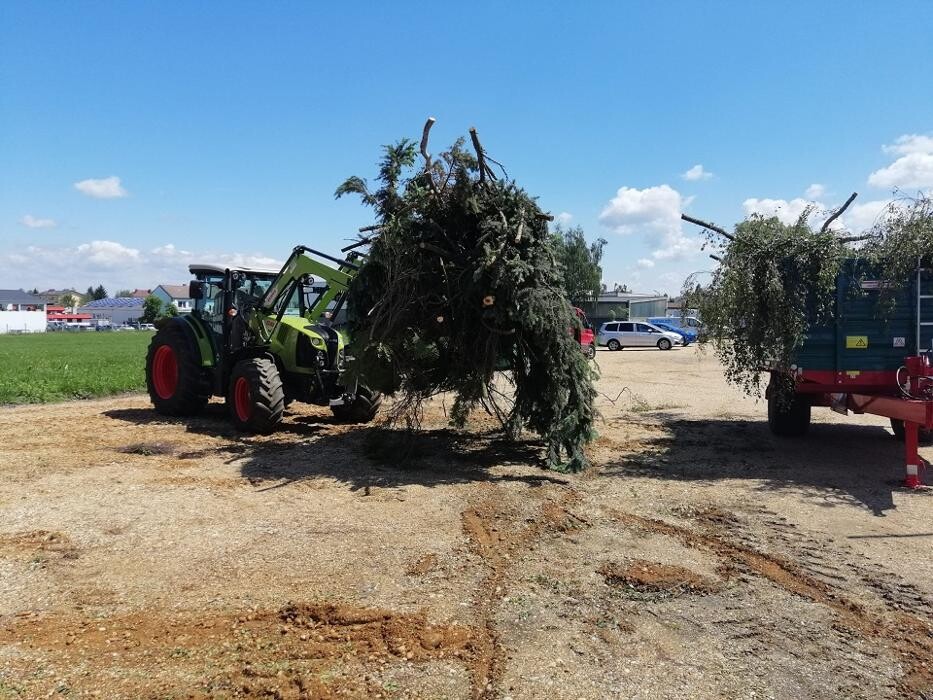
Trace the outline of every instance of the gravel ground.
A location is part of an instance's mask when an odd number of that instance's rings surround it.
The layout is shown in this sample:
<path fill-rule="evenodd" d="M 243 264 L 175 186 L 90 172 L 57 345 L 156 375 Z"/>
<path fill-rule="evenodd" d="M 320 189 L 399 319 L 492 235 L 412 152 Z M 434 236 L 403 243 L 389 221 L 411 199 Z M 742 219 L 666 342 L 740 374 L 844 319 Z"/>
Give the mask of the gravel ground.
<path fill-rule="evenodd" d="M 335 426 L 326 411 L 298 405 L 273 437 L 244 437 L 231 431 L 219 402 L 194 420 L 157 417 L 142 396 L 0 410 L 0 699 L 56 696 L 118 698 L 668 698 L 933 697 L 933 526 L 933 492 L 903 490 L 903 451 L 882 418 L 837 415 L 817 408 L 809 437 L 788 442 L 769 435 L 763 406 L 728 386 L 711 354 L 689 349 L 599 352 L 600 436 L 592 448 L 593 469 L 579 476 L 542 471 L 538 443 L 504 444 L 486 416 L 477 416 L 469 434 L 446 429 L 442 399 L 429 406 L 425 433 L 411 443 L 378 426 Z"/>

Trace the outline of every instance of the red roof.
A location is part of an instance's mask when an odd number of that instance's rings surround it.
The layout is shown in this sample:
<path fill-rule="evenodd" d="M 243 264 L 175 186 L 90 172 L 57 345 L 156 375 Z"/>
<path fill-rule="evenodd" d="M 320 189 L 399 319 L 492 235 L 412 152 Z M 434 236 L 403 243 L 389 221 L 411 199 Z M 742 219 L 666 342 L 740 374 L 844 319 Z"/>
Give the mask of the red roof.
<path fill-rule="evenodd" d="M 79 321 L 92 320 L 92 314 L 73 313 L 50 313 L 46 315 L 48 321 Z"/>

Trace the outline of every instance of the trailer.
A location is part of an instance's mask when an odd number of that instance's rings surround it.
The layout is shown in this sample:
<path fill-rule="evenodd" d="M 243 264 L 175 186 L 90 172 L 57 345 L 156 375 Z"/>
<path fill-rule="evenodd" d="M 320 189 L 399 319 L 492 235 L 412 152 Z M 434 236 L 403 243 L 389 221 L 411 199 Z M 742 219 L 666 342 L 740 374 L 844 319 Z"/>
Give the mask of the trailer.
<path fill-rule="evenodd" d="M 807 432 L 812 407 L 827 407 L 839 413 L 871 414 L 889 418 L 894 434 L 905 442 L 905 487 L 916 488 L 923 486 L 923 472 L 928 466 L 918 453 L 919 441 L 933 436 L 933 269 L 918 262 L 915 276 L 894 288 L 876 277 L 865 261 L 849 260 L 843 266 L 837 280 L 834 312 L 829 322 L 809 327 L 806 340 L 795 356 L 795 362 L 787 369 L 769 369 L 771 379 L 766 392 L 769 426 L 774 434 L 787 437 L 801 436 Z M 791 386 L 792 396 L 779 390 L 783 386 Z"/>

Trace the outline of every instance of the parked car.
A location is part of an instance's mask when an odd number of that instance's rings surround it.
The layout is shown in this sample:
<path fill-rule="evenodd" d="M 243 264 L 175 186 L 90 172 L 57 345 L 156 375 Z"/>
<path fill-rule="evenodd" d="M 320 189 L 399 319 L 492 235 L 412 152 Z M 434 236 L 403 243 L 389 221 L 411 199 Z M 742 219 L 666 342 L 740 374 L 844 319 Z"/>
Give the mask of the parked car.
<path fill-rule="evenodd" d="M 677 333 L 663 330 L 651 324 L 642 322 L 606 322 L 600 327 L 597 338 L 598 344 L 612 350 L 620 350 L 626 347 L 656 347 L 662 350 L 669 350 L 676 345 L 683 345 L 683 338 Z"/>
<path fill-rule="evenodd" d="M 575 338 L 580 344 L 586 358 L 590 360 L 595 359 L 596 353 L 596 339 L 590 323 L 584 311 L 578 307 L 574 307 L 574 311 L 581 325 L 581 329 L 574 329 L 573 332 Z"/>
<path fill-rule="evenodd" d="M 644 320 L 651 324 L 656 324 L 663 323 L 672 326 L 676 329 L 681 330 L 691 330 L 698 334 L 702 331 L 702 325 L 695 313 L 696 312 L 688 312 L 688 316 L 678 313 L 669 316 L 651 317 Z"/>
<path fill-rule="evenodd" d="M 697 331 L 691 328 L 679 328 L 666 322 L 650 322 L 655 326 L 663 330 L 676 333 L 682 337 L 684 347 L 688 346 L 691 343 L 697 342 L 698 336 Z"/>

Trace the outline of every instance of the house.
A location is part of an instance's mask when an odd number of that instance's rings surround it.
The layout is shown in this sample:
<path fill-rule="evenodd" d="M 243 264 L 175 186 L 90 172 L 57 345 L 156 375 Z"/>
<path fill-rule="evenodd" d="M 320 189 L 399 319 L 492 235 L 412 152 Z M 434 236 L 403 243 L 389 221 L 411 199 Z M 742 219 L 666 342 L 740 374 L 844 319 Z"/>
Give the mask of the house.
<path fill-rule="evenodd" d="M 68 311 L 65 307 L 56 305 L 48 305 L 46 308 L 46 317 L 48 323 L 64 324 L 73 323 L 88 323 L 92 318 L 91 314 L 84 313 L 76 313 Z"/>
<path fill-rule="evenodd" d="M 77 309 L 78 314 L 90 314 L 92 322 L 108 321 L 112 325 L 121 325 L 138 322 L 143 312 L 144 299 L 129 297 L 121 297 L 117 298 L 108 298 L 92 301 Z"/>
<path fill-rule="evenodd" d="M 46 304 L 61 305 L 63 300 L 66 296 L 70 296 L 79 301 L 82 297 L 81 293 L 72 289 L 65 289 L 59 290 L 53 289 L 49 289 L 37 294 Z"/>
<path fill-rule="evenodd" d="M 592 325 L 597 328 L 604 322 L 621 318 L 640 319 L 656 316 L 665 316 L 667 311 L 668 297 L 663 295 L 615 291 L 600 293 L 595 303 L 592 299 L 574 303 L 585 311 Z"/>
<path fill-rule="evenodd" d="M 135 289 L 129 296 L 136 298 L 144 299 L 152 293 L 152 290 L 146 289 Z"/>
<path fill-rule="evenodd" d="M 189 289 L 188 285 L 174 285 L 164 284 L 157 287 L 152 291 L 152 295 L 160 299 L 164 305 L 171 304 L 175 306 L 179 313 L 189 313 L 193 308 L 193 301 L 189 296 Z"/>
<path fill-rule="evenodd" d="M 40 297 L 29 294 L 21 290 L 0 290 L 0 334 L 6 333 L 41 332 L 46 331 L 46 304 Z"/>

